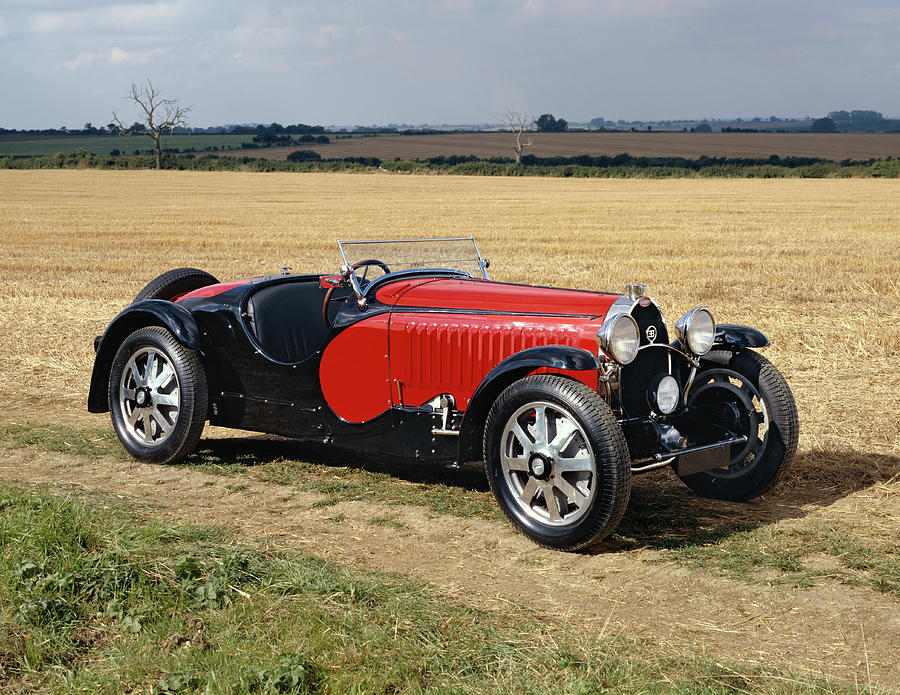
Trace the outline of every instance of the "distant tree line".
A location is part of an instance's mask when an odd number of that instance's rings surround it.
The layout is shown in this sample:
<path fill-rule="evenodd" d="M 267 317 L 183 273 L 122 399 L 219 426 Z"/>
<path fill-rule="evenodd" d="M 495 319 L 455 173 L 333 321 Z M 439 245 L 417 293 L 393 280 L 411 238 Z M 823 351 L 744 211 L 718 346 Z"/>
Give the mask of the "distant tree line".
<path fill-rule="evenodd" d="M 900 178 L 900 159 L 892 159 L 838 162 L 813 158 L 772 156 L 766 159 L 703 157 L 694 160 L 677 157 L 634 157 L 626 153 L 610 157 L 538 157 L 526 154 L 519 165 L 505 157 L 482 159 L 472 156 L 446 156 L 417 160 L 385 160 L 359 157 L 326 159 L 312 150 L 299 150 L 288 157 L 288 161 L 276 161 L 262 158 L 188 154 L 182 155 L 164 154 L 165 167 L 169 169 L 207 171 L 363 171 L 378 168 L 388 172 L 411 173 L 417 172 L 462 175 L 618 178 L 784 178 L 876 177 Z M 155 156 L 112 157 L 81 151 L 28 158 L 0 157 L 0 168 L 29 169 L 86 168 L 117 169 L 140 169 L 154 167 Z"/>
<path fill-rule="evenodd" d="M 276 131 L 266 130 L 252 137 L 252 142 L 242 142 L 241 147 L 247 149 L 254 149 L 262 147 L 271 147 L 288 146 L 296 144 L 327 144 L 331 142 L 328 136 L 323 134 L 315 135 L 308 133 L 295 137 L 289 134 L 280 134 Z"/>

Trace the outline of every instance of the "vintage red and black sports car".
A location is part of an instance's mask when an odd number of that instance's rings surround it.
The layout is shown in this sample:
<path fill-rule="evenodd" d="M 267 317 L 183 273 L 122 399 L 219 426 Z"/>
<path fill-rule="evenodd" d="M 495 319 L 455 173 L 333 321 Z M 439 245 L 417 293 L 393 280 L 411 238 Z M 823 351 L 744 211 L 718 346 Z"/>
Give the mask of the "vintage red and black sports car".
<path fill-rule="evenodd" d="M 625 295 L 492 282 L 473 238 L 404 241 L 338 242 L 344 263 L 338 274 L 298 275 L 285 268 L 278 275 L 221 283 L 207 273 L 191 268 L 172 270 L 151 281 L 95 341 L 96 357 L 89 397 L 90 412 L 110 412 L 117 435 L 128 452 L 139 460 L 163 463 L 183 458 L 197 445 L 205 422 L 431 461 L 462 462 L 484 460 L 491 487 L 503 511 L 521 532 L 543 546 L 566 550 L 579 549 L 609 534 L 618 525 L 629 499 L 632 474 L 672 465 L 682 481 L 703 496 L 742 501 L 764 494 L 787 469 L 795 453 L 798 434 L 797 411 L 787 382 L 770 362 L 753 350 L 770 344 L 765 335 L 747 326 L 716 324 L 708 308 L 696 307 L 677 320 L 672 341 L 660 310 L 641 284 L 628 285 Z"/>

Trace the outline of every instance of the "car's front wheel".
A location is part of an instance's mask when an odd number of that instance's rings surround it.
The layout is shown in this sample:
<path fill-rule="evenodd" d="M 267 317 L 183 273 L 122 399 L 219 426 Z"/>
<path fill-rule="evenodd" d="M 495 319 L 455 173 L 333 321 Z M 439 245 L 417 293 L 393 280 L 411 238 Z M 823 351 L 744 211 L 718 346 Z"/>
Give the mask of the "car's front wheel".
<path fill-rule="evenodd" d="M 608 406 L 595 392 L 580 382 L 554 375 L 534 375 L 513 383 L 497 399 L 487 418 L 484 439 L 484 456 L 490 486 L 504 513 L 518 530 L 538 544 L 550 548 L 569 551 L 583 548 L 607 536 L 618 524 L 628 503 L 631 481 L 627 447 L 621 430 Z"/>
<path fill-rule="evenodd" d="M 118 437 L 125 448 L 136 459 L 149 462 L 164 463 L 175 461 L 189 454 L 198 442 L 206 420 L 208 397 L 205 370 L 197 352 L 184 347 L 164 327 L 148 326 L 132 333 L 123 341 L 114 358 L 109 378 L 109 403 L 112 421 Z"/>
<path fill-rule="evenodd" d="M 701 361 L 701 368 L 688 396 L 688 407 L 709 427 L 715 440 L 729 432 L 748 437 L 745 443 L 730 445 L 728 466 L 681 477 L 684 483 L 702 496 L 733 501 L 746 501 L 764 494 L 782 477 L 789 467 L 796 453 L 799 431 L 798 414 L 792 393 L 785 379 L 769 360 L 751 350 L 716 346 Z"/>

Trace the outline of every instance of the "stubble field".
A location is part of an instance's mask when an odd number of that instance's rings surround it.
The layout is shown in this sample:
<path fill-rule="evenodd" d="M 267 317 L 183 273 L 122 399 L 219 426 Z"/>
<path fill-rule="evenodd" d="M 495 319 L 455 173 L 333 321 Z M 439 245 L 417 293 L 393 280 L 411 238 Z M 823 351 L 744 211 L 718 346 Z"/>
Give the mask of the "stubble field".
<path fill-rule="evenodd" d="M 900 687 L 895 658 L 900 645 L 900 391 L 900 183 L 889 180 L 722 180 L 628 181 L 367 175 L 64 171 L 0 171 L 0 479 L 95 495 L 117 495 L 163 518 L 227 526 L 248 539 L 271 538 L 347 567 L 390 572 L 427 581 L 452 602 L 504 614 L 529 615 L 579 634 L 640 638 L 652 653 L 691 654 L 794 674 L 842 679 L 877 691 Z M 497 280 L 620 291 L 628 281 L 644 281 L 670 323 L 694 305 L 709 305 L 718 320 L 756 326 L 774 341 L 766 354 L 787 376 L 798 404 L 802 431 L 796 464 L 781 487 L 750 505 L 729 505 L 698 499 L 665 471 L 639 478 L 620 533 L 591 555 L 566 555 L 533 548 L 498 519 L 489 492 L 476 471 L 422 471 L 294 444 L 244 438 L 233 444 L 216 443 L 236 434 L 214 429 L 211 446 L 197 466 L 154 468 L 121 460 L 106 416 L 89 416 L 84 407 L 92 362 L 92 339 L 147 281 L 171 267 L 198 266 L 225 280 L 271 273 L 288 264 L 297 272 L 334 272 L 340 264 L 335 239 L 449 236 L 474 235 Z"/>

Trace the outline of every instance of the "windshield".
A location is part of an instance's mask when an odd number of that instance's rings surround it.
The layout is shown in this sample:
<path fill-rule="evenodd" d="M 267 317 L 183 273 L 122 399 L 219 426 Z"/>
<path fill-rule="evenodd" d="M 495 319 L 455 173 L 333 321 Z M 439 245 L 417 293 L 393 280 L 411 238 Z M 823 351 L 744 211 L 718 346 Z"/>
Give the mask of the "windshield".
<path fill-rule="evenodd" d="M 416 269 L 445 269 L 461 271 L 473 276 L 487 279 L 486 266 L 473 237 L 455 238 L 369 241 L 338 241 L 346 265 L 359 270 L 358 274 L 362 275 L 367 266 L 377 266 L 385 273 Z"/>

